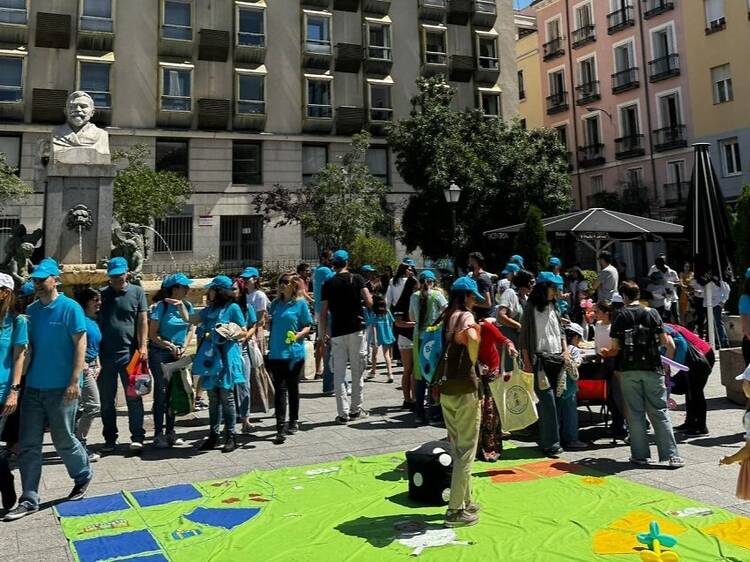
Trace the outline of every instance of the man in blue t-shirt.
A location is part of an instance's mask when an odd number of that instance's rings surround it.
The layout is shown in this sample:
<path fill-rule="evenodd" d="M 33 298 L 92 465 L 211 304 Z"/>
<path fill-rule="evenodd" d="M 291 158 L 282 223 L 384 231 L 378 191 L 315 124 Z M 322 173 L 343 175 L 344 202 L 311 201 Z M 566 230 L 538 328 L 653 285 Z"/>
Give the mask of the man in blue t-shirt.
<path fill-rule="evenodd" d="M 79 500 L 85 496 L 93 475 L 87 452 L 75 435 L 75 416 L 81 391 L 80 386 L 87 344 L 84 312 L 78 303 L 57 291 L 60 271 L 56 261 L 46 257 L 34 270 L 31 276 L 39 299 L 27 308 L 29 319 L 29 338 L 33 353 L 26 377 L 26 385 L 21 402 L 20 452 L 19 461 L 23 492 L 18 506 L 5 515 L 6 522 L 19 519 L 38 510 L 39 496 L 38 491 L 43 461 L 42 450 L 45 422 L 49 425 L 52 441 L 69 474 L 75 484 L 67 500 Z"/>

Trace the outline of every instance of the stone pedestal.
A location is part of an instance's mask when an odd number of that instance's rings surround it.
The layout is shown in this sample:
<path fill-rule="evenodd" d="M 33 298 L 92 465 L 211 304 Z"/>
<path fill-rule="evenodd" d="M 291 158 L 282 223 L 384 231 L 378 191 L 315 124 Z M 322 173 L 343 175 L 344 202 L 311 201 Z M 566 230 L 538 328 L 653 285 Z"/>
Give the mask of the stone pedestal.
<path fill-rule="evenodd" d="M 719 351 L 721 382 L 726 389 L 726 395 L 729 400 L 733 402 L 744 406 L 747 400 L 742 389 L 742 382 L 736 380 L 736 376 L 742 373 L 745 369 L 745 365 L 741 347 L 723 349 Z"/>
<path fill-rule="evenodd" d="M 47 173 L 45 195 L 45 210 L 44 221 L 46 254 L 54 257 L 64 263 L 87 263 L 94 264 L 110 255 L 112 232 L 113 186 L 116 168 L 112 164 L 67 164 L 56 162 L 50 165 Z M 79 239 L 78 232 L 69 230 L 66 224 L 68 211 L 77 205 L 84 205 L 89 209 L 93 222 L 92 229 L 82 231 L 82 261 L 79 251 Z"/>

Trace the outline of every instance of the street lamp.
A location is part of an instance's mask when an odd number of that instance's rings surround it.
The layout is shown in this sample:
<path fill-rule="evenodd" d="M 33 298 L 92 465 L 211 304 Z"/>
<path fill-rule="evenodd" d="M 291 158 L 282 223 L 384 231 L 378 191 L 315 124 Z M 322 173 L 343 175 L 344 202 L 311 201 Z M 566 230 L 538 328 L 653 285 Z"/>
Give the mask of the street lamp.
<path fill-rule="evenodd" d="M 603 108 L 589 106 L 585 108 L 585 109 L 590 112 L 594 112 L 596 111 L 601 112 L 608 116 L 609 120 L 612 121 L 613 117 L 611 113 L 605 109 Z"/>
<path fill-rule="evenodd" d="M 452 225 L 451 248 L 453 256 L 452 257 L 454 265 L 454 277 L 458 278 L 458 268 L 456 252 L 456 245 L 455 241 L 456 235 L 456 207 L 460 199 L 462 188 L 456 184 L 455 180 L 450 183 L 448 188 L 444 189 L 444 195 L 446 202 L 450 205 L 452 214 Z"/>

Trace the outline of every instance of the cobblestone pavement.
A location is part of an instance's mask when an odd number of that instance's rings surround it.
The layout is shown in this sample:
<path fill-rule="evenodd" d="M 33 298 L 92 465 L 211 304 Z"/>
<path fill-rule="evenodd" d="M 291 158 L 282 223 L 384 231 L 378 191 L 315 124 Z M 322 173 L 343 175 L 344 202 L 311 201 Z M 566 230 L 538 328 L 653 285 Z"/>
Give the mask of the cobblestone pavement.
<path fill-rule="evenodd" d="M 366 406 L 372 411 L 369 418 L 345 427 L 335 424 L 335 399 L 321 395 L 320 381 L 302 383 L 301 421 L 303 430 L 279 446 L 273 444 L 274 420 L 269 415 L 254 421 L 257 430 L 251 435 L 238 437 L 242 447 L 228 455 L 219 451 L 199 452 L 193 446 L 207 434 L 207 412 L 201 412 L 178 420 L 177 432 L 187 442 L 184 447 L 160 452 L 147 446 L 141 457 L 129 456 L 125 442 L 115 454 L 102 458 L 95 466 L 95 479 L 89 490 L 90 496 L 124 490 L 136 490 L 179 483 L 230 477 L 255 469 L 270 469 L 338 460 L 349 455 L 365 456 L 406 450 L 427 441 L 446 436 L 444 428 L 418 427 L 412 422 L 412 415 L 400 409 L 402 398 L 397 383 L 387 384 L 383 375 L 366 384 Z M 676 493 L 750 516 L 750 503 L 739 502 L 734 495 L 738 466 L 719 467 L 718 459 L 737 450 L 743 443 L 742 408 L 725 399 L 717 365 L 707 387 L 710 436 L 679 441 L 680 452 L 688 466 L 677 471 L 665 470 L 658 467 L 641 468 L 628 464 L 629 448 L 621 443 L 614 445 L 604 436 L 601 425 L 582 429 L 582 439 L 596 442 L 590 450 L 563 455 L 566 460 L 580 462 L 604 472 Z M 65 540 L 50 505 L 69 493 L 72 485 L 46 434 L 45 461 L 40 493 L 44 503 L 40 512 L 14 523 L 0 523 L 0 549 L 6 562 L 20 560 L 52 562 L 71 559 Z M 676 397 L 680 406 L 673 416 L 675 424 L 683 423 L 684 409 L 682 398 Z M 90 441 L 96 449 L 100 427 L 97 423 L 92 430 Z M 119 427 L 126 435 L 127 419 L 124 412 L 120 412 Z M 585 426 L 592 421 L 585 410 L 581 409 L 581 424 Z M 520 446 L 529 446 L 528 441 L 521 436 Z M 18 474 L 15 470 L 16 486 L 20 490 Z M 148 419 L 147 428 L 153 427 Z"/>

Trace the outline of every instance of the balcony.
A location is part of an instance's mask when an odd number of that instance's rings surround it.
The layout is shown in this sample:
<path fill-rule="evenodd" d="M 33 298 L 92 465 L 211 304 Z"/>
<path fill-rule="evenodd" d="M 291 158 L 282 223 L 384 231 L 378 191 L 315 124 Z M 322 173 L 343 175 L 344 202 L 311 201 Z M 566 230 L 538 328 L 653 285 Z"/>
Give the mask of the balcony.
<path fill-rule="evenodd" d="M 436 52 L 429 51 L 425 53 L 423 64 L 421 67 L 421 75 L 424 77 L 429 77 L 441 74 L 447 77 L 448 69 L 448 57 L 446 53 L 442 52 Z"/>
<path fill-rule="evenodd" d="M 495 84 L 499 78 L 500 72 L 499 60 L 495 57 L 484 57 L 480 56 L 478 59 L 474 74 L 474 78 L 477 83 L 490 84 Z M 519 95 L 519 99 L 523 99 L 525 96 L 525 92 L 521 92 Z"/>
<path fill-rule="evenodd" d="M 595 25 L 587 25 L 572 31 L 572 48 L 575 49 L 596 41 L 595 30 Z"/>
<path fill-rule="evenodd" d="M 438 22 L 443 22 L 446 17 L 448 9 L 448 4 L 447 0 L 419 0 L 419 19 L 424 20 Z"/>
<path fill-rule="evenodd" d="M 359 9 L 359 0 L 334 0 L 334 9 L 342 11 L 357 12 Z"/>
<path fill-rule="evenodd" d="M 633 134 L 615 139 L 615 157 L 619 160 L 642 156 L 645 154 L 644 143 L 644 134 Z"/>
<path fill-rule="evenodd" d="M 336 134 L 344 136 L 350 136 L 363 130 L 365 125 L 365 112 L 362 107 L 346 106 L 340 106 L 336 108 L 335 116 Z"/>
<path fill-rule="evenodd" d="M 705 29 L 705 34 L 709 35 L 726 29 L 726 17 L 721 17 L 717 19 L 712 21 L 711 21 Z"/>
<path fill-rule="evenodd" d="M 634 67 L 612 74 L 612 93 L 617 94 L 638 88 L 640 86 L 638 76 L 638 67 Z"/>
<path fill-rule="evenodd" d="M 635 25 L 634 15 L 632 6 L 628 6 L 607 14 L 608 28 L 608 34 L 612 35 L 622 30 Z"/>
<path fill-rule="evenodd" d="M 583 106 L 588 104 L 601 98 L 600 87 L 600 81 L 595 80 L 576 86 L 576 105 Z"/>
<path fill-rule="evenodd" d="M 333 129 L 334 120 L 333 119 L 333 107 L 329 104 L 313 104 L 307 103 L 303 109 L 303 131 L 315 133 L 330 133 Z"/>
<path fill-rule="evenodd" d="M 235 103 L 235 109 L 233 119 L 233 130 L 256 131 L 264 132 L 266 121 L 266 105 L 264 100 L 251 100 L 245 101 L 237 100 Z"/>
<path fill-rule="evenodd" d="M 230 46 L 230 34 L 228 31 L 209 29 L 201 29 L 199 32 L 199 52 L 198 56 L 199 60 L 223 62 L 227 62 Z M 261 53 L 257 53 L 261 58 L 256 61 L 246 61 L 249 62 L 262 62 L 266 50 L 261 46 Z M 236 60 L 239 52 L 235 54 Z"/>
<path fill-rule="evenodd" d="M 598 143 L 596 144 L 591 144 L 584 146 L 578 148 L 578 154 L 579 160 L 578 164 L 580 168 L 587 168 L 600 165 L 605 163 L 604 150 L 604 144 Z"/>
<path fill-rule="evenodd" d="M 654 140 L 654 151 L 660 152 L 687 147 L 687 142 L 686 125 L 678 124 L 658 129 L 653 132 Z"/>
<path fill-rule="evenodd" d="M 466 25 L 473 14 L 473 0 L 448 0 L 448 5 L 447 22 L 456 25 Z"/>
<path fill-rule="evenodd" d="M 680 67 L 679 54 L 673 53 L 663 57 L 661 57 L 649 62 L 649 82 L 656 82 L 680 75 Z"/>
<path fill-rule="evenodd" d="M 15 45 L 26 45 L 28 38 L 28 16 L 26 7 L 21 8 L 6 8 L 0 11 L 0 42 Z"/>
<path fill-rule="evenodd" d="M 387 15 L 390 10 L 391 0 L 363 0 L 363 10 L 368 13 L 380 15 Z"/>
<path fill-rule="evenodd" d="M 674 9 L 674 2 L 671 0 L 646 0 L 643 15 L 644 19 L 649 19 Z"/>
<path fill-rule="evenodd" d="M 78 20 L 77 46 L 79 50 L 84 50 L 100 52 L 109 52 L 113 50 L 114 34 L 114 23 L 112 18 L 104 17 L 85 16 L 81 15 Z"/>
<path fill-rule="evenodd" d="M 261 64 L 265 61 L 266 47 L 266 37 L 265 33 L 237 33 L 236 40 L 236 44 L 234 50 L 234 60 L 238 62 L 246 62 L 250 63 Z M 200 30 L 201 40 L 202 41 L 202 35 L 205 30 Z"/>
<path fill-rule="evenodd" d="M 469 82 L 474 74 L 475 66 L 475 62 L 473 56 L 461 55 L 450 55 L 449 74 L 449 80 L 460 82 Z"/>
<path fill-rule="evenodd" d="M 564 53 L 563 41 L 561 37 L 557 37 L 543 44 L 543 60 L 545 61 L 553 59 L 563 55 Z"/>
<path fill-rule="evenodd" d="M 392 65 L 392 48 L 378 45 L 370 45 L 365 52 L 364 68 L 366 73 L 375 75 L 384 76 L 389 75 Z"/>
<path fill-rule="evenodd" d="M 666 206 L 674 206 L 686 204 L 691 185 L 689 181 L 681 181 L 677 182 L 667 183 L 663 185 L 663 190 L 664 202 Z"/>
<path fill-rule="evenodd" d="M 330 41 L 320 40 L 308 40 L 303 41 L 303 46 L 302 61 L 303 67 L 313 69 L 326 70 L 330 69 L 332 57 L 332 50 Z"/>
<path fill-rule="evenodd" d="M 363 50 L 362 45 L 346 43 L 338 43 L 335 48 L 335 58 L 334 69 L 339 72 L 358 73 L 363 61 Z"/>
<path fill-rule="evenodd" d="M 371 134 L 375 136 L 386 136 L 388 127 L 392 122 L 393 118 L 393 108 L 370 107 L 369 112 L 368 129 Z"/>
<path fill-rule="evenodd" d="M 475 0 L 474 4 L 472 22 L 476 27 L 490 28 L 494 27 L 497 17 L 497 6 L 495 0 Z"/>
<path fill-rule="evenodd" d="M 547 104 L 547 114 L 550 115 L 563 112 L 568 110 L 569 106 L 567 98 L 567 92 L 563 91 L 554 93 L 546 98 Z"/>

